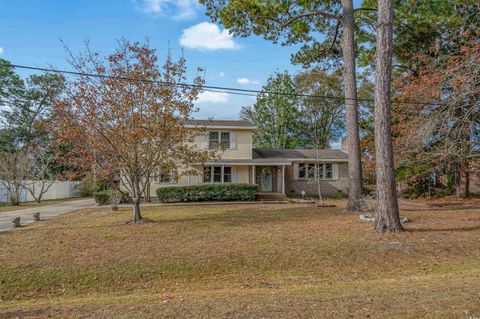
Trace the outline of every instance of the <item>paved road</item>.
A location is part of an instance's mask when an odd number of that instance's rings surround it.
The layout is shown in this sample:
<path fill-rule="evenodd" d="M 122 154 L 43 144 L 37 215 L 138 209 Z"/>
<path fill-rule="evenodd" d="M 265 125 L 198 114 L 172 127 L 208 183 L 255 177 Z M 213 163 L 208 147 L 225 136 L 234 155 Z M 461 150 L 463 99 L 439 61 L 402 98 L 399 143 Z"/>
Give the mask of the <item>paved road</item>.
<path fill-rule="evenodd" d="M 10 229 L 12 225 L 12 219 L 16 217 L 21 217 L 21 224 L 24 225 L 33 222 L 33 213 L 40 212 L 40 217 L 42 220 L 84 208 L 94 207 L 95 203 L 93 199 L 89 198 L 89 199 L 74 200 L 68 201 L 62 203 L 43 206 L 28 208 L 20 210 L 13 211 L 0 213 L 0 231 L 4 231 Z"/>

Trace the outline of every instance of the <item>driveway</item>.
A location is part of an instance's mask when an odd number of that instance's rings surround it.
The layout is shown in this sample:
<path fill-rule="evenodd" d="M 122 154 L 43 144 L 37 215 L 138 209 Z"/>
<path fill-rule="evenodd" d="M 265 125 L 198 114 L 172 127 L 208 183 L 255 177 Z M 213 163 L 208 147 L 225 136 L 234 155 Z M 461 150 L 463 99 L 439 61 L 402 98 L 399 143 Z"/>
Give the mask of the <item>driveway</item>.
<path fill-rule="evenodd" d="M 21 217 L 21 225 L 29 224 L 33 222 L 33 213 L 40 212 L 40 217 L 42 220 L 74 211 L 85 208 L 90 208 L 95 206 L 95 201 L 91 198 L 87 199 L 84 199 L 67 201 L 62 203 L 35 207 L 18 210 L 7 212 L 0 213 L 0 231 L 4 231 L 10 229 L 12 225 L 12 219 L 16 217 Z"/>

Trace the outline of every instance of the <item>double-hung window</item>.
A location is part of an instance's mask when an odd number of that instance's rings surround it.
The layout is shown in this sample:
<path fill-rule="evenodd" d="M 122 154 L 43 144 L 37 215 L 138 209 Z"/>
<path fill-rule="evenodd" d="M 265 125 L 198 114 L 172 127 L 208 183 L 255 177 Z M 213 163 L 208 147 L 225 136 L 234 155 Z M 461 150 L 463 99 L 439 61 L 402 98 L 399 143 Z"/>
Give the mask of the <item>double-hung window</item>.
<path fill-rule="evenodd" d="M 299 163 L 298 166 L 298 178 L 301 179 L 314 179 L 315 175 L 315 164 L 313 163 Z"/>
<path fill-rule="evenodd" d="M 213 167 L 213 182 L 216 183 L 221 183 L 222 181 L 222 168 L 220 167 Z"/>
<path fill-rule="evenodd" d="M 323 166 L 324 174 L 324 179 L 327 180 L 332 180 L 333 178 L 333 165 L 330 163 L 326 163 L 324 164 L 320 164 Z"/>
<path fill-rule="evenodd" d="M 230 147 L 230 132 L 224 132 L 212 131 L 214 132 L 209 132 L 209 148 L 216 148 L 229 149 Z"/>
<path fill-rule="evenodd" d="M 154 181 L 156 184 L 171 183 L 176 183 L 177 181 L 176 177 L 175 170 L 169 170 L 171 171 L 159 169 L 154 174 Z"/>
<path fill-rule="evenodd" d="M 306 179 L 306 164 L 304 163 L 299 163 L 298 166 L 298 178 L 301 179 Z"/>
<path fill-rule="evenodd" d="M 223 176 L 223 182 L 226 183 L 231 183 L 232 181 L 232 171 L 231 167 L 224 167 Z"/>
<path fill-rule="evenodd" d="M 317 178 L 321 180 L 334 180 L 334 164 L 330 163 L 298 163 L 298 179 L 309 180 L 314 180 Z"/>
<path fill-rule="evenodd" d="M 222 166 L 206 166 L 204 167 L 203 176 L 203 182 L 206 183 L 231 183 L 232 181 L 232 168 L 228 166 L 220 167 Z"/>

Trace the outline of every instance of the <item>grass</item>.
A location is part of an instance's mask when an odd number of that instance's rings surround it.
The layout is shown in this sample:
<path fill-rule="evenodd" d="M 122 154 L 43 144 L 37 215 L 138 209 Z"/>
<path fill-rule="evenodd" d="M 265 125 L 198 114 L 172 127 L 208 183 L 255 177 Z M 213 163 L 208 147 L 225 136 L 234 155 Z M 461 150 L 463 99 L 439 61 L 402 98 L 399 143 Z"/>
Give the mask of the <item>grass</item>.
<path fill-rule="evenodd" d="M 344 212 L 341 207 L 329 208 L 295 204 L 259 205 L 242 205 L 145 207 L 143 215 L 153 222 L 140 225 L 125 225 L 131 211 L 110 212 L 107 208 L 86 210 L 79 213 L 68 214 L 15 231 L 0 233 L 0 317 L 43 318 L 50 315 L 55 318 L 281 318 L 461 318 L 480 317 L 480 213 L 478 209 L 431 208 L 417 205 L 408 206 L 402 213 L 412 219 L 402 234 L 383 236 L 372 233 L 372 225 Z"/>
<path fill-rule="evenodd" d="M 34 201 L 30 202 L 23 202 L 19 204 L 21 205 L 13 205 L 13 206 L 7 203 L 0 203 L 0 213 L 5 212 L 7 212 L 19 210 L 27 208 L 38 207 L 47 205 L 58 204 L 69 201 L 83 199 L 78 197 L 77 197 L 75 198 L 60 199 L 48 200 L 43 200 L 39 203 Z"/>

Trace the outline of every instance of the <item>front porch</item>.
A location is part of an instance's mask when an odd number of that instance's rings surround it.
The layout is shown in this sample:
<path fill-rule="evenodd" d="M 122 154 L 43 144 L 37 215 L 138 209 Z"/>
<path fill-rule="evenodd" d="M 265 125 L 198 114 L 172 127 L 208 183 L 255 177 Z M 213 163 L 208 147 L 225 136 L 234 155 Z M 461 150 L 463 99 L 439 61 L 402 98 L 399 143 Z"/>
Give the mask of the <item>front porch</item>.
<path fill-rule="evenodd" d="M 251 184 L 257 184 L 257 189 L 258 195 L 262 196 L 266 196 L 266 194 L 274 194 L 281 195 L 285 196 L 285 165 L 250 165 L 249 168 L 250 177 L 249 182 Z"/>

